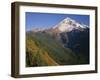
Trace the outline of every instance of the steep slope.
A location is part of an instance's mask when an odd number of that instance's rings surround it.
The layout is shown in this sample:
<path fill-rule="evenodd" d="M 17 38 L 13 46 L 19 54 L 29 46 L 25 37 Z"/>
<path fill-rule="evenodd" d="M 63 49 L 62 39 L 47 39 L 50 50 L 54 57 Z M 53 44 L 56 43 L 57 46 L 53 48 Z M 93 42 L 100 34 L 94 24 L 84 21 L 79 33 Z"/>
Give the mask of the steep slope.
<path fill-rule="evenodd" d="M 79 56 L 80 59 L 83 59 L 83 63 L 88 64 L 89 62 L 89 29 L 84 29 L 83 31 L 75 30 L 73 30 L 69 32 L 64 32 L 60 34 L 62 43 L 64 46 L 64 47 L 69 48 L 78 56 Z"/>
<path fill-rule="evenodd" d="M 26 44 L 26 63 L 27 65 L 25 66 L 48 66 L 63 65 L 69 65 L 78 64 L 79 62 L 76 55 L 69 49 L 67 48 L 65 49 L 60 43 L 53 39 L 50 35 L 40 32 L 35 33 L 33 32 L 29 32 L 27 33 Z"/>
<path fill-rule="evenodd" d="M 42 49 L 38 47 L 37 42 L 33 41 L 30 36 L 27 36 L 26 41 L 26 47 L 27 45 L 26 50 L 26 66 L 31 66 L 29 67 L 34 66 L 39 66 L 50 65 L 48 66 L 53 65 L 60 65 L 54 61 L 48 54 L 47 52 Z"/>

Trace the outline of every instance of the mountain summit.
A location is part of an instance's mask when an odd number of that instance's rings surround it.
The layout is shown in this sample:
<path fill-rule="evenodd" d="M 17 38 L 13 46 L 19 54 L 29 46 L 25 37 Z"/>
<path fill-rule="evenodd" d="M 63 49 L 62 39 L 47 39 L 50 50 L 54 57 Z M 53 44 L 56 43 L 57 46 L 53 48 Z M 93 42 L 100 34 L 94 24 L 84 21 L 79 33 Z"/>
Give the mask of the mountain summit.
<path fill-rule="evenodd" d="M 53 27 L 53 29 L 57 30 L 61 32 L 69 32 L 75 29 L 82 30 L 85 28 L 88 28 L 88 26 L 83 24 L 81 24 L 78 22 L 68 17 L 66 18 L 60 22 L 60 23 Z"/>

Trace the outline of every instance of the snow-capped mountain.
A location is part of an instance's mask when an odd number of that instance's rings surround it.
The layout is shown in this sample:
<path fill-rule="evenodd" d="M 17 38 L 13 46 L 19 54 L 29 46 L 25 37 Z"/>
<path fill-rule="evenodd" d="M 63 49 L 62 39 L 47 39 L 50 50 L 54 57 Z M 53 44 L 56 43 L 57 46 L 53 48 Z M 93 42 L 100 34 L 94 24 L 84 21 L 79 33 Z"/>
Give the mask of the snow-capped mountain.
<path fill-rule="evenodd" d="M 37 28 L 32 29 L 33 32 L 41 32 L 45 30 L 46 29 Z"/>
<path fill-rule="evenodd" d="M 89 34 L 90 30 L 88 26 L 84 24 L 82 24 L 72 19 L 67 17 L 68 18 L 66 18 L 54 26 L 50 28 L 46 29 L 34 29 L 31 34 L 34 33 L 32 34 L 36 33 L 37 36 L 41 37 L 41 39 L 46 36 L 47 37 L 42 39 L 44 40 L 48 40 L 45 38 L 49 38 L 52 43 L 53 40 L 51 39 L 54 39 L 54 41 L 60 44 L 60 45 L 66 49 L 69 49 L 75 53 L 75 55 L 77 55 L 80 62 L 80 60 L 84 61 L 82 63 L 88 64 L 89 62 Z M 48 44 L 49 46 L 49 41 Z M 45 44 L 45 41 L 44 42 Z"/>
<path fill-rule="evenodd" d="M 40 59 L 42 63 L 42 59 L 41 55 L 43 54 L 44 56 L 43 52 L 47 53 L 51 58 L 51 55 L 53 55 L 52 59 L 57 59 L 57 63 L 58 61 L 58 60 L 62 62 L 58 62 L 62 64 L 60 65 L 64 65 L 70 63 L 72 64 L 70 65 L 75 64 L 76 64 L 77 61 L 77 64 L 89 64 L 89 41 L 90 43 L 89 34 L 90 30 L 88 26 L 84 24 L 80 24 L 80 23 L 70 18 L 66 18 L 54 26 L 50 28 L 44 29 L 39 28 L 35 28 L 32 30 L 27 32 L 27 36 L 30 36 L 26 38 L 27 40 L 28 38 L 29 44 L 31 39 L 31 47 L 29 47 L 30 49 L 33 48 L 34 46 L 39 49 L 37 50 L 42 50 L 42 51 L 38 51 L 40 58 Z M 41 63 L 34 63 L 36 64 L 32 64 L 32 66 L 37 66 L 38 64 L 41 65 Z M 72 56 L 72 60 L 70 60 L 70 56 Z M 58 55 L 59 57 L 59 58 L 55 56 Z M 51 51 L 53 53 L 48 53 Z M 32 43 L 33 43 L 33 47 L 32 48 Z M 31 51 L 27 52 L 27 55 L 29 52 Z M 43 51 L 44 49 L 46 51 Z M 40 61 L 35 61 L 38 62 Z M 43 64 L 44 66 L 44 61 Z M 33 49 L 32 51 L 34 51 Z M 33 62 L 33 59 L 32 60 Z M 74 61 L 76 62 L 73 62 Z"/>
<path fill-rule="evenodd" d="M 73 19 L 72 19 L 68 17 L 66 18 L 54 26 L 50 28 L 46 29 L 38 29 L 38 28 L 31 30 L 34 32 L 44 32 L 52 34 L 60 33 L 65 32 L 69 32 L 73 30 L 77 30 L 82 31 L 87 28 L 89 28 L 87 25 L 83 24 L 81 24 Z"/>
<path fill-rule="evenodd" d="M 89 46 L 89 27 L 88 26 L 84 24 L 80 24 L 80 23 L 72 19 L 67 17 L 68 18 L 66 18 L 59 23 L 53 27 L 49 29 L 45 30 L 45 32 L 49 34 L 56 40 L 60 43 L 66 48 L 70 48 L 71 49 L 76 53 L 80 53 L 82 50 L 82 54 L 84 52 L 87 56 L 89 55 L 87 55 L 89 51 L 88 52 Z"/>
<path fill-rule="evenodd" d="M 63 20 L 58 24 L 53 27 L 53 29 L 57 31 L 58 30 L 60 32 L 69 32 L 75 29 L 83 30 L 84 28 L 88 28 L 88 26 L 83 24 L 81 24 L 72 19 L 68 17 Z"/>

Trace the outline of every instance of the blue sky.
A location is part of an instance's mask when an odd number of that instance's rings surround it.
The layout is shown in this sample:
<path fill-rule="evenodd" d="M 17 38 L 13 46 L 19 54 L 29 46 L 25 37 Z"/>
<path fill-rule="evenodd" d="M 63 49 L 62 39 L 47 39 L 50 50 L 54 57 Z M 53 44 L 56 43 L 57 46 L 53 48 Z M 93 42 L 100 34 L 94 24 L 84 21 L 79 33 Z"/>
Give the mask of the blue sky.
<path fill-rule="evenodd" d="M 82 15 L 68 14 L 58 14 L 44 13 L 40 13 L 26 12 L 25 16 L 26 18 L 25 22 L 26 20 L 26 25 L 25 23 L 26 27 L 26 31 L 36 28 L 44 28 L 42 29 L 53 27 L 54 26 L 67 17 L 69 17 L 77 21 L 78 22 L 89 26 L 89 15 Z"/>

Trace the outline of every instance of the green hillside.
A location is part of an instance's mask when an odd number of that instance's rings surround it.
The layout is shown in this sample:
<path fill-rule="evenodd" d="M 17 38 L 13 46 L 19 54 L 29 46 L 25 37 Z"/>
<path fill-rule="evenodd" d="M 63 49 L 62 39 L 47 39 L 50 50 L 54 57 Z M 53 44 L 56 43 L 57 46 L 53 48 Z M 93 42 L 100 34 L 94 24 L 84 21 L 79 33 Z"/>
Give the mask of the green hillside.
<path fill-rule="evenodd" d="M 26 65 L 27 67 L 40 66 L 50 66 L 65 65 L 69 65 L 78 64 L 78 60 L 76 55 L 69 49 L 65 48 L 58 42 L 49 35 L 45 33 L 40 32 L 36 33 L 32 32 L 27 32 L 26 35 Z"/>

